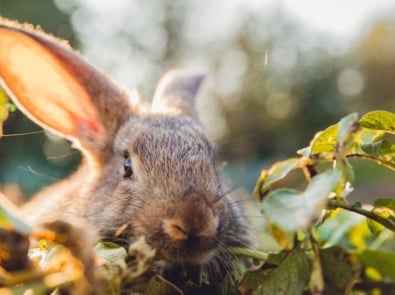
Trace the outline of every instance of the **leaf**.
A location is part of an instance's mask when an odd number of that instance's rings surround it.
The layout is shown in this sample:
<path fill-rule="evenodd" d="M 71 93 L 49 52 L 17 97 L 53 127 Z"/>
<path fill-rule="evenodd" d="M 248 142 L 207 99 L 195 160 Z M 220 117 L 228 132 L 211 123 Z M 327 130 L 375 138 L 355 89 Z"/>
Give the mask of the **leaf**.
<path fill-rule="evenodd" d="M 126 249 L 119 245 L 111 242 L 101 242 L 96 245 L 95 250 L 97 255 L 102 261 L 100 270 L 106 281 L 106 294 L 120 294 L 121 286 L 128 285 L 135 285 L 136 279 L 141 277 L 150 268 L 155 252 L 146 243 L 144 238 L 142 236 L 129 246 L 129 254 Z M 141 287 L 140 285 L 136 285 L 135 288 Z"/>
<path fill-rule="evenodd" d="M 99 258 L 103 260 L 106 265 L 115 265 L 121 269 L 123 270 L 126 268 L 126 264 L 125 260 L 127 256 L 127 254 L 126 250 L 122 247 L 114 243 L 110 242 L 101 242 L 97 243 L 94 250 L 95 250 L 96 254 Z"/>
<path fill-rule="evenodd" d="M 384 134 L 385 136 L 385 131 L 368 129 L 362 127 L 360 131 L 356 136 L 356 141 L 361 145 L 370 144 L 374 142 L 376 142 L 383 138 Z"/>
<path fill-rule="evenodd" d="M 174 285 L 169 282 L 161 277 L 157 276 L 154 276 L 149 282 L 145 291 L 144 294 L 149 295 L 183 295 L 183 292 Z"/>
<path fill-rule="evenodd" d="M 10 289 L 4 289 L 0 288 L 0 294 L 6 294 L 4 295 L 10 294 L 8 295 L 15 294 L 45 294 L 57 294 L 54 292 L 50 292 L 54 290 L 50 288 L 41 282 L 34 281 L 32 282 L 26 282 L 22 284 L 18 284 L 14 286 Z M 7 294 L 8 290 L 10 290 L 9 293 L 8 292 Z"/>
<path fill-rule="evenodd" d="M 316 134 L 310 145 L 311 147 L 311 155 L 315 155 L 323 153 L 330 153 L 334 152 L 337 139 L 338 128 L 338 124 L 335 124 L 330 126 L 323 131 L 320 132 Z"/>
<path fill-rule="evenodd" d="M 352 183 L 355 181 L 355 174 L 353 166 L 351 164 L 347 158 L 344 158 L 343 161 L 343 165 L 341 166 L 342 170 L 341 170 L 344 176 L 345 180 L 346 181 L 351 184 Z M 351 190 L 344 193 L 349 193 L 352 191 L 352 187 Z M 344 191 L 345 187 L 344 188 L 343 186 L 342 191 Z M 343 194 L 341 193 L 343 192 L 339 192 L 339 195 Z"/>
<path fill-rule="evenodd" d="M 273 222 L 286 231 L 293 231 L 306 228 L 316 221 L 319 217 L 326 204 L 328 196 L 337 186 L 341 179 L 340 175 L 337 171 L 329 170 L 314 177 L 303 194 L 293 189 L 280 189 L 270 192 L 263 201 L 264 212 L 269 218 Z"/>
<path fill-rule="evenodd" d="M 311 263 L 309 259 L 303 251 L 299 249 L 295 249 L 287 255 L 278 267 L 269 270 L 265 270 L 258 272 L 246 272 L 238 287 L 240 291 L 252 290 L 254 295 L 267 295 L 276 294 L 299 295 L 303 293 L 303 291 L 308 283 L 310 278 L 311 268 Z"/>
<path fill-rule="evenodd" d="M 359 129 L 358 118 L 358 114 L 356 113 L 351 113 L 345 117 L 340 120 L 338 124 L 337 136 L 337 140 L 336 144 L 337 148 L 336 153 L 342 155 L 346 154 L 348 148 L 355 134 Z"/>
<path fill-rule="evenodd" d="M 320 224 L 320 225 L 317 229 L 318 237 L 320 244 L 324 247 L 331 247 L 339 243 L 346 238 L 348 233 L 354 233 L 349 231 L 358 224 L 364 221 L 365 218 L 361 215 L 355 214 L 346 210 L 336 209 L 337 210 L 331 211 L 330 215 L 326 218 L 324 223 Z"/>
<path fill-rule="evenodd" d="M 302 156 L 306 158 L 309 158 L 311 154 L 311 147 L 309 146 L 307 147 L 305 147 L 300 149 L 296 151 L 297 154 Z"/>
<path fill-rule="evenodd" d="M 366 221 L 368 227 L 370 231 L 373 235 L 378 236 L 381 232 L 385 230 L 385 226 L 380 223 L 377 222 L 369 218 L 367 218 Z M 383 217 L 382 215 L 379 216 Z"/>
<path fill-rule="evenodd" d="M 395 282 L 395 253 L 391 252 L 377 251 L 369 250 L 365 250 L 364 252 L 356 254 L 362 264 L 365 271 L 365 273 L 368 268 L 373 270 L 377 273 L 381 275 L 382 280 L 386 280 L 388 281 Z"/>
<path fill-rule="evenodd" d="M 266 263 L 277 266 L 281 264 L 288 256 L 290 252 L 288 251 L 282 251 L 278 253 L 273 253 L 269 254 L 268 259 L 267 257 Z"/>
<path fill-rule="evenodd" d="M 15 112 L 17 108 L 16 109 L 16 105 L 12 103 L 6 103 L 6 107 L 9 112 Z"/>
<path fill-rule="evenodd" d="M 252 272 L 246 272 L 243 276 L 239 284 L 238 288 L 242 293 L 243 294 L 249 294 L 253 291 L 259 289 L 262 284 L 266 275 L 269 274 L 267 270 L 263 271 Z M 273 270 L 268 271 L 272 273 Z"/>
<path fill-rule="evenodd" d="M 355 284 L 361 273 L 361 265 L 357 257 L 353 254 L 348 252 L 339 246 L 330 248 L 320 250 L 321 262 L 325 284 L 324 295 L 340 294 L 338 295 L 349 294 L 353 285 Z"/>
<path fill-rule="evenodd" d="M 387 199 L 383 198 L 384 199 L 379 199 L 374 202 L 371 212 L 380 217 L 386 219 L 390 221 L 395 222 L 395 200 L 391 199 Z M 378 222 L 373 220 L 374 219 L 367 218 L 366 220 L 369 230 L 373 233 L 371 234 L 377 235 L 382 232 L 385 228 L 385 226 Z"/>
<path fill-rule="evenodd" d="M 129 259 L 128 266 L 128 274 L 127 274 L 130 279 L 133 279 L 138 277 L 145 273 L 151 266 L 152 261 L 155 256 L 156 251 L 149 246 L 146 242 L 144 236 L 142 236 L 129 246 L 129 255 L 135 259 L 133 261 Z"/>
<path fill-rule="evenodd" d="M 377 130 L 380 130 L 392 133 L 395 133 L 395 114 L 390 112 L 380 110 L 378 111 L 373 111 L 366 114 L 360 119 L 360 124 L 365 128 Z"/>
<path fill-rule="evenodd" d="M 295 238 L 294 232 L 288 232 L 284 231 L 280 228 L 274 223 L 272 223 L 271 225 L 270 223 L 270 228 L 271 234 L 276 241 L 282 248 L 286 250 L 290 250 L 293 248 L 294 244 L 294 236 Z"/>
<path fill-rule="evenodd" d="M 347 237 L 348 237 L 348 241 L 344 241 L 344 243 L 349 243 L 352 248 L 356 251 L 360 251 L 364 250 L 369 246 L 370 246 L 372 238 L 372 234 L 368 227 L 366 223 L 366 219 L 361 222 L 357 224 L 349 230 Z"/>
<path fill-rule="evenodd" d="M 268 276 L 268 274 L 278 267 L 289 255 L 289 251 L 282 251 L 278 253 L 273 253 L 269 254 L 266 260 L 262 266 L 257 270 L 248 271 L 244 273 L 238 285 L 238 289 L 244 294 L 248 294 L 254 290 L 258 289 L 262 285 L 262 281 Z"/>
<path fill-rule="evenodd" d="M 262 200 L 263 196 L 271 189 L 274 184 L 285 177 L 294 169 L 301 167 L 302 165 L 306 165 L 309 160 L 305 158 L 290 158 L 290 159 L 283 161 L 278 162 L 271 166 L 270 169 L 262 171 L 255 188 L 254 193 L 255 196 L 259 197 L 260 200 Z"/>
<path fill-rule="evenodd" d="M 345 154 L 354 137 L 359 129 L 358 118 L 358 113 L 352 113 L 341 119 L 338 123 L 330 126 L 323 131 L 316 134 L 316 135 L 310 144 L 311 148 L 311 155 L 326 154 L 330 154 L 326 156 L 331 158 L 331 154 L 336 152 L 337 153 Z"/>
<path fill-rule="evenodd" d="M 395 201 L 394 199 L 386 198 L 382 198 L 375 200 L 373 204 L 374 207 L 385 207 L 390 209 L 395 212 Z"/>
<path fill-rule="evenodd" d="M 361 148 L 365 153 L 376 156 L 395 156 L 395 144 L 385 139 L 369 144 L 365 144 L 361 146 Z"/>
<path fill-rule="evenodd" d="M 8 115 L 7 101 L 7 97 L 5 93 L 1 87 L 0 88 L 0 138 L 3 134 L 3 131 L 2 126 L 6 119 L 7 119 Z"/>
<path fill-rule="evenodd" d="M 307 206 L 306 201 L 304 196 L 299 193 L 299 191 L 292 189 L 286 189 L 282 188 L 274 191 L 268 194 L 264 200 L 263 206 L 264 210 L 264 214 L 268 216 L 270 220 L 278 225 L 278 226 L 287 231 L 297 230 L 297 229 L 305 227 L 310 223 L 310 217 L 305 216 L 305 207 Z"/>

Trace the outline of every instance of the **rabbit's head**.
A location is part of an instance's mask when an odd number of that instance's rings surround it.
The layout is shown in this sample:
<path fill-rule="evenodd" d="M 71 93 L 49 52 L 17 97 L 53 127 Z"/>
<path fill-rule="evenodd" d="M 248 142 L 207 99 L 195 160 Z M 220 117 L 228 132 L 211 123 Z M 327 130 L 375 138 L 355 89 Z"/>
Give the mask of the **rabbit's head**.
<path fill-rule="evenodd" d="M 54 198 L 48 193 L 46 199 L 52 199 L 53 208 L 60 207 L 68 214 L 50 212 L 42 213 L 57 216 L 82 217 L 95 226 L 103 238 L 115 238 L 124 239 L 128 242 L 139 236 L 145 236 L 149 244 L 158 250 L 163 260 L 175 264 L 203 264 L 220 255 L 229 246 L 249 246 L 248 227 L 238 204 L 230 198 L 215 169 L 213 145 L 206 136 L 196 117 L 194 106 L 197 92 L 202 80 L 202 75 L 188 75 L 175 71 L 168 73 L 159 83 L 152 104 L 148 107 L 143 103 L 129 99 L 128 95 L 103 74 L 87 63 L 64 43 L 30 28 L 4 22 L 0 26 L 0 83 L 20 109 L 38 124 L 70 140 L 83 151 L 87 163 L 78 175 L 67 181 L 60 188 L 66 191 L 53 191 Z"/>

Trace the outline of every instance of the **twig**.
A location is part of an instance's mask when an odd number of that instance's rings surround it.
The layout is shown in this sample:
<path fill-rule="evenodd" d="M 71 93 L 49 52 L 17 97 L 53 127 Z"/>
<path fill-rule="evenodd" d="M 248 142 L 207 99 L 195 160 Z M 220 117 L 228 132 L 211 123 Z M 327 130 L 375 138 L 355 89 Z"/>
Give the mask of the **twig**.
<path fill-rule="evenodd" d="M 378 163 L 392 170 L 395 170 L 395 163 L 391 161 L 388 161 L 378 157 L 366 154 L 361 154 L 357 153 L 355 154 L 348 154 L 347 157 L 356 158 L 360 158 L 370 160 Z"/>
<path fill-rule="evenodd" d="M 371 212 L 361 208 L 351 206 L 342 202 L 336 201 L 338 200 L 332 200 L 332 199 L 328 201 L 327 205 L 328 209 L 333 209 L 340 208 L 353 212 L 363 215 L 381 224 L 387 228 L 395 232 L 395 224 L 387 219 L 384 218 Z"/>

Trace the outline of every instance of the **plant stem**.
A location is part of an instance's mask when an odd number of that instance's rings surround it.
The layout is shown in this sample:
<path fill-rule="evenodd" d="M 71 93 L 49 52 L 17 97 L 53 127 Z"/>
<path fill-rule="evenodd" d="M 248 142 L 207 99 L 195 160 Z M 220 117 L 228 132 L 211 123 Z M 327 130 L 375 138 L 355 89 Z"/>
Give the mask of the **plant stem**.
<path fill-rule="evenodd" d="M 340 202 L 336 200 L 332 199 L 328 201 L 327 205 L 328 209 L 333 209 L 340 208 L 353 212 L 363 215 L 381 224 L 387 228 L 393 231 L 395 231 L 395 224 L 389 220 L 375 214 L 374 213 L 361 208 L 350 206 L 350 205 L 343 202 Z"/>
<path fill-rule="evenodd" d="M 378 157 L 371 155 L 365 154 L 361 154 L 358 153 L 354 154 L 348 154 L 347 157 L 357 158 L 361 158 L 371 160 L 384 166 L 392 170 L 395 170 L 395 163 L 391 161 L 388 161 Z"/>
<path fill-rule="evenodd" d="M 231 248 L 231 253 L 235 255 L 246 257 L 259 260 L 263 260 L 263 261 L 267 259 L 269 255 L 266 253 L 259 251 L 252 250 L 244 248 L 234 247 Z"/>
<path fill-rule="evenodd" d="M 308 232 L 309 237 L 313 252 L 313 260 L 312 271 L 310 279 L 310 290 L 313 295 L 318 294 L 323 294 L 323 292 L 325 288 L 325 284 L 323 276 L 323 272 L 320 254 L 320 249 L 318 243 L 314 237 L 311 228 L 310 228 Z"/>

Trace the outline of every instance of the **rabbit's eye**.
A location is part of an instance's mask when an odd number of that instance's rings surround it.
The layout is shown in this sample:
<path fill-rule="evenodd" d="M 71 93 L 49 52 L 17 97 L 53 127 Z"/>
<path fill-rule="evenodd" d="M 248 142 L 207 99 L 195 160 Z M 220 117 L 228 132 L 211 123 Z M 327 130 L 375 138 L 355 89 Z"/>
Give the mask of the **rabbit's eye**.
<path fill-rule="evenodd" d="M 129 152 L 126 150 L 125 149 L 123 153 L 124 161 L 124 178 L 131 178 L 133 176 L 132 163 L 132 162 L 130 158 Z"/>

